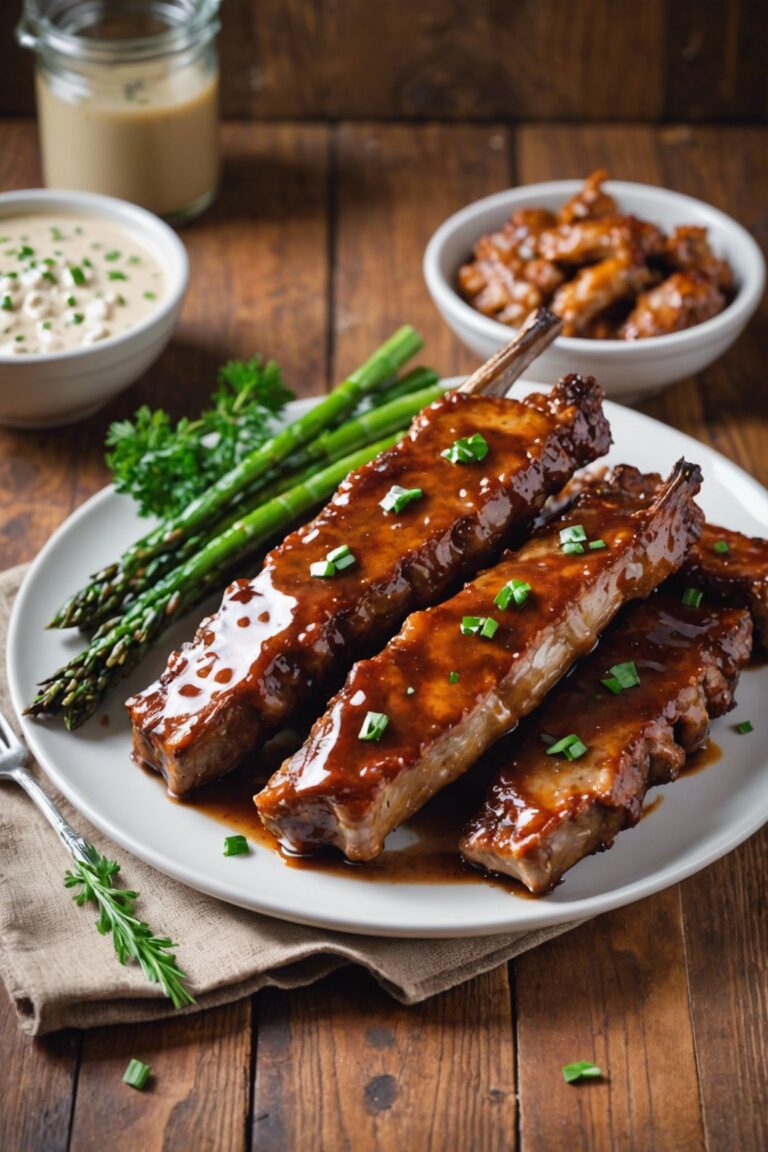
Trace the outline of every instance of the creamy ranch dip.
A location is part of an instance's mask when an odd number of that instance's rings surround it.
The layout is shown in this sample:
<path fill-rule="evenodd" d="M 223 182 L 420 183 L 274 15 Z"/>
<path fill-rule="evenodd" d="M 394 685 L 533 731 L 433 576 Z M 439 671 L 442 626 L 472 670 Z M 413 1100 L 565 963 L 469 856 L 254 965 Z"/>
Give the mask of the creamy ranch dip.
<path fill-rule="evenodd" d="M 14 355 L 55 353 L 89 345 L 122 334 L 147 318 L 164 298 L 167 290 L 163 268 L 149 251 L 135 239 L 130 231 L 117 223 L 76 215 L 31 214 L 0 218 L 0 355 Z"/>

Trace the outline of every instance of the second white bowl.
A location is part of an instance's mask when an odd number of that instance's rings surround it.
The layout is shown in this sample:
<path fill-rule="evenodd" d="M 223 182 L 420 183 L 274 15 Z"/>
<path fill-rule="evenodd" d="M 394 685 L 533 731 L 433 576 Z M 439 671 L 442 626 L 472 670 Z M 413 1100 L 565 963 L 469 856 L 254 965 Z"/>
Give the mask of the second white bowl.
<path fill-rule="evenodd" d="M 714 251 L 731 264 L 737 287 L 736 296 L 724 311 L 709 320 L 678 333 L 636 341 L 608 340 L 560 337 L 534 363 L 526 376 L 549 385 L 569 371 L 595 375 L 610 398 L 630 403 L 702 370 L 722 355 L 737 338 L 762 299 L 765 279 L 765 262 L 759 247 L 746 229 L 724 213 L 706 203 L 672 191 L 638 183 L 609 181 L 604 188 L 617 199 L 620 211 L 649 220 L 667 232 L 680 224 L 705 225 Z M 485 360 L 511 339 L 513 328 L 479 313 L 461 298 L 455 287 L 458 268 L 470 258 L 473 244 L 484 233 L 500 229 L 517 208 L 542 207 L 555 211 L 583 185 L 581 180 L 563 180 L 517 187 L 479 200 L 448 218 L 434 233 L 425 252 L 423 268 L 428 291 L 447 324 L 469 349 Z"/>
<path fill-rule="evenodd" d="M 114 222 L 134 234 L 162 265 L 168 287 L 156 310 L 142 321 L 121 334 L 92 345 L 56 353 L 19 356 L 0 355 L 0 424 L 23 428 L 46 427 L 72 422 L 91 414 L 139 378 L 161 354 L 177 323 L 188 284 L 189 270 L 186 249 L 173 230 L 158 217 L 122 200 L 90 193 L 35 189 L 0 194 L 0 220 L 16 215 L 43 214 L 64 214 Z"/>

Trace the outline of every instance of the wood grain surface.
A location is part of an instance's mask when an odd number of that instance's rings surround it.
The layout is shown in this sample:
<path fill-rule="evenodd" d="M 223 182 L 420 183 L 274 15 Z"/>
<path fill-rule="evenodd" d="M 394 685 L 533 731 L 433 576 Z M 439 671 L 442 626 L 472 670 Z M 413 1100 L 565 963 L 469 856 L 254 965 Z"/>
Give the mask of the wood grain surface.
<path fill-rule="evenodd" d="M 0 1149 L 206 1150 L 228 1152 L 293 1149 L 459 1152 L 571 1149 L 760 1151 L 768 1146 L 768 913 L 765 896 L 768 837 L 764 832 L 709 869 L 675 888 L 606 916 L 422 1006 L 398 1006 L 365 974 L 344 969 L 306 991 L 274 992 L 188 1020 L 60 1035 L 34 1043 L 18 1034 L 6 998 L 0 1002 Z M 101 446 L 108 422 L 145 401 L 192 413 L 208 393 L 220 359 L 260 351 L 281 360 L 290 383 L 301 395 L 320 391 L 364 356 L 395 324 L 410 320 L 428 337 L 424 358 L 448 375 L 474 366 L 435 314 L 420 278 L 424 242 L 442 218 L 462 203 L 515 182 L 574 175 L 606 163 L 616 176 L 665 184 L 710 200 L 737 216 L 765 246 L 768 131 L 752 127 L 669 126 L 343 123 L 332 125 L 239 122 L 225 128 L 226 191 L 213 211 L 183 234 L 193 265 L 193 284 L 177 339 L 141 384 L 80 426 L 47 433 L 0 432 L 0 565 L 31 558 L 58 522 L 105 480 Z M 768 483 L 768 417 L 763 380 L 768 317 L 765 307 L 721 363 L 643 405 L 644 410 L 712 445 Z M 38 181 L 32 124 L 1 124 L 0 187 L 20 186 Z M 603 1080 L 570 1087 L 561 1080 L 561 1064 L 586 1057 L 606 1070 Z M 152 1064 L 150 1091 L 133 1093 L 119 1079 L 131 1055 Z"/>
<path fill-rule="evenodd" d="M 504 120 L 523 121 L 681 120 L 764 121 L 768 106 L 764 64 L 768 50 L 768 11 L 764 0 L 644 0 L 475 0 L 469 4 L 454 0 L 391 0 L 377 4 L 363 0 L 225 0 L 220 41 L 223 110 L 226 117 L 326 119 Z M 0 115 L 28 115 L 33 113 L 32 55 L 15 44 L 13 33 L 21 5 L 7 1 L 0 5 Z"/>

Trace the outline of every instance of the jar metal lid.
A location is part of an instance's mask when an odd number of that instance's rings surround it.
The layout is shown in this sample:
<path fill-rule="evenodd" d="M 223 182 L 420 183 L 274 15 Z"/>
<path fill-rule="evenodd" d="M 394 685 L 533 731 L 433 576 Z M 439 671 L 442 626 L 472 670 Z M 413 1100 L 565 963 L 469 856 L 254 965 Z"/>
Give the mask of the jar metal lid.
<path fill-rule="evenodd" d="M 120 62 L 137 62 L 154 59 L 180 52 L 213 38 L 220 29 L 219 12 L 221 0 L 129 0 L 118 5 L 97 0 L 24 0 L 23 14 L 16 30 L 17 41 L 24 47 L 37 51 L 49 50 L 73 59 L 95 63 L 108 64 L 119 58 Z M 105 19 L 123 18 L 126 26 L 133 20 L 154 18 L 157 28 L 143 35 L 100 36 L 91 32 Z"/>

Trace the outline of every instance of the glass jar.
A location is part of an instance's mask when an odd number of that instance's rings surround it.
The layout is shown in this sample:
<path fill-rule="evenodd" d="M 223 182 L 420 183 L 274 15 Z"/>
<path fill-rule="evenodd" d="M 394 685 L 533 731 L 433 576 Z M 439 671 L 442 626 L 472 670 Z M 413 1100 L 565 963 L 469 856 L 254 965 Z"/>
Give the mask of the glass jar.
<path fill-rule="evenodd" d="M 174 222 L 186 221 L 204 210 L 215 197 L 219 172 L 218 123 L 218 61 L 215 40 L 219 27 L 220 0 L 25 0 L 17 40 L 37 53 L 36 88 L 44 178 L 48 187 L 95 191 L 132 201 Z"/>

